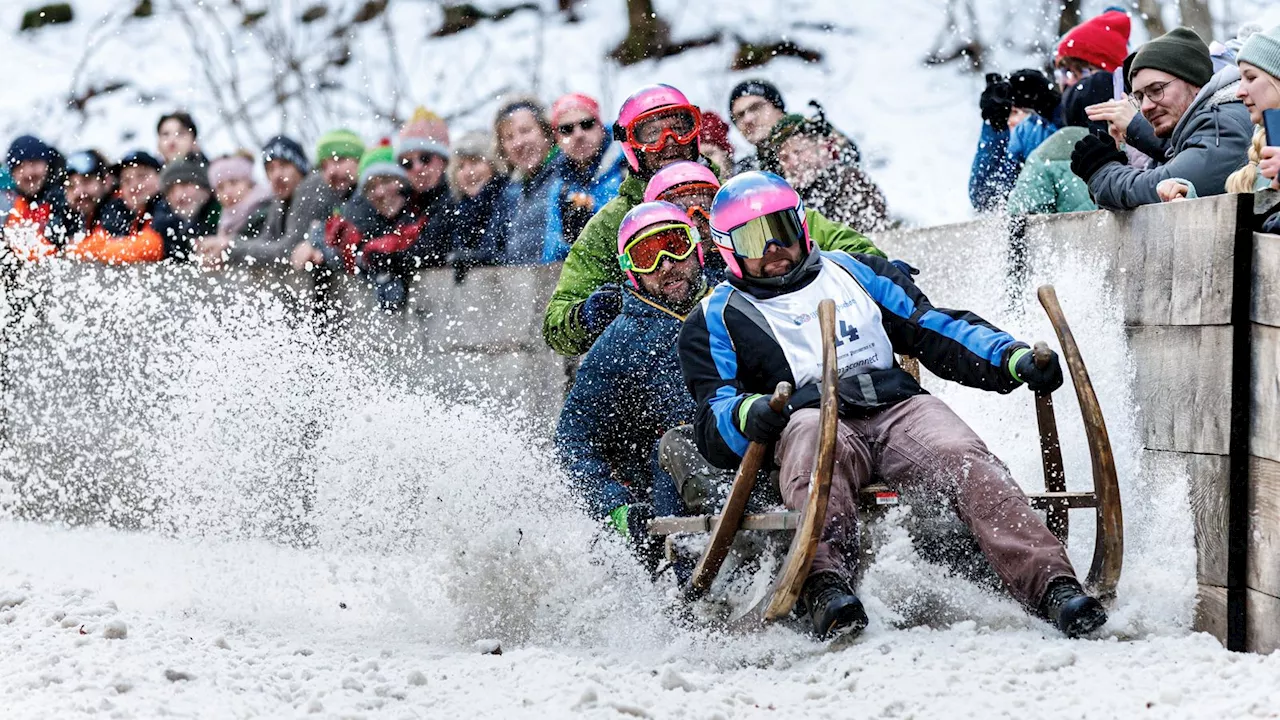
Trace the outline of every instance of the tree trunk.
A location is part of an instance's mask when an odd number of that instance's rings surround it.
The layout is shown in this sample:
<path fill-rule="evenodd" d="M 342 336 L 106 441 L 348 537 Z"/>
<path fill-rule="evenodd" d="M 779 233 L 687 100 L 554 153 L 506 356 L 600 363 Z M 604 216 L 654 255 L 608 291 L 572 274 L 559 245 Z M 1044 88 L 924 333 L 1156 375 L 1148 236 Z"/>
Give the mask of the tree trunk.
<path fill-rule="evenodd" d="M 1214 38 L 1212 16 L 1208 0 L 1179 0 L 1179 11 L 1182 25 L 1189 27 L 1195 31 L 1206 44 L 1210 43 Z"/>
<path fill-rule="evenodd" d="M 1080 0 L 1064 0 L 1060 3 L 1061 11 L 1058 26 L 1057 36 L 1060 38 L 1073 28 L 1081 23 L 1081 15 Z"/>
<path fill-rule="evenodd" d="M 1151 38 L 1157 37 L 1166 33 L 1167 30 L 1162 17 L 1160 4 L 1158 0 L 1137 0 L 1136 7 Z"/>
<path fill-rule="evenodd" d="M 652 56 L 660 56 L 670 41 L 670 25 L 658 16 L 652 0 L 627 0 L 628 20 L 628 33 L 621 43 L 611 51 L 610 55 L 623 65 L 631 65 Z"/>

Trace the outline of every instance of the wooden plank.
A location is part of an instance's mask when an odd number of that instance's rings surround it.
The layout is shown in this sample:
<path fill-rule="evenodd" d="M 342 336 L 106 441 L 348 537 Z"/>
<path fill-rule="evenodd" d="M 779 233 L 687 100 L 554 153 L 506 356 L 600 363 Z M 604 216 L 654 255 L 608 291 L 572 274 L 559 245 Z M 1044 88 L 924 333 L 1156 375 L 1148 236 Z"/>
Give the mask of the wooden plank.
<path fill-rule="evenodd" d="M 1134 379 L 1135 396 L 1142 411 L 1141 428 L 1143 446 L 1147 449 L 1225 455 L 1229 453 L 1230 386 L 1227 372 L 1231 362 L 1231 330 L 1230 326 L 1181 327 L 1127 327 L 1130 345 L 1138 371 Z"/>
<path fill-rule="evenodd" d="M 1031 506 L 1036 510 L 1047 511 L 1053 508 L 1078 509 L 1095 508 L 1098 503 L 1096 494 L 1092 492 L 1064 492 L 1027 493 L 1027 495 Z"/>
<path fill-rule="evenodd" d="M 1275 291 L 1280 285 L 1280 235 L 1273 235 L 1254 233 L 1254 265 L 1251 321 L 1275 327 L 1280 327 L 1280 294 Z"/>
<path fill-rule="evenodd" d="M 1147 451 L 1145 461 L 1151 477 L 1177 479 L 1187 476 L 1189 500 L 1193 516 L 1197 563 L 1197 578 L 1200 583 L 1225 587 L 1227 582 L 1229 475 L 1229 459 L 1223 456 L 1157 451 Z"/>
<path fill-rule="evenodd" d="M 1251 355 L 1251 420 L 1249 450 L 1252 455 L 1280 462 L 1280 328 L 1272 327 L 1254 323 L 1251 329 L 1252 350 Z"/>
<path fill-rule="evenodd" d="M 1226 588 L 1212 585 L 1200 584 L 1198 588 L 1195 618 L 1193 626 L 1194 630 L 1211 634 L 1221 642 L 1225 647 L 1227 623 L 1227 593 Z"/>
<path fill-rule="evenodd" d="M 1250 461 L 1250 495 L 1249 500 L 1250 526 L 1246 583 L 1249 587 L 1280 598 L 1280 464 L 1268 459 L 1252 457 Z"/>
<path fill-rule="evenodd" d="M 1249 652 L 1268 654 L 1280 649 L 1280 598 L 1252 589 L 1247 589 L 1246 594 L 1247 630 L 1245 648 Z"/>

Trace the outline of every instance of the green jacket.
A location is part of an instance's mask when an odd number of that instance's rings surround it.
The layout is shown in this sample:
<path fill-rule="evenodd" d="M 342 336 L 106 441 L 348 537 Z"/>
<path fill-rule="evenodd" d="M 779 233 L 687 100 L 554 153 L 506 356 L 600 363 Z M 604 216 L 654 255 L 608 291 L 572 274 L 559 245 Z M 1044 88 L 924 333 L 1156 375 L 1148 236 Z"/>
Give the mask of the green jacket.
<path fill-rule="evenodd" d="M 1007 201 L 1007 209 L 1010 215 L 1047 214 L 1097 210 L 1090 194 L 1088 185 L 1071 170 L 1071 153 L 1076 143 L 1088 133 L 1087 129 L 1071 126 L 1060 129 L 1047 139 L 1030 154 Z"/>
<path fill-rule="evenodd" d="M 564 261 L 558 283 L 548 303 L 544 318 L 543 335 L 548 345 L 560 354 L 572 357 L 587 352 L 595 339 L 579 318 L 580 304 L 604 283 L 622 283 L 626 278 L 617 261 L 617 235 L 623 216 L 643 200 L 646 182 L 630 174 L 620 186 L 619 194 L 589 220 Z M 810 235 L 820 248 L 887 257 L 868 238 L 843 225 L 830 221 L 814 210 L 806 210 Z"/>

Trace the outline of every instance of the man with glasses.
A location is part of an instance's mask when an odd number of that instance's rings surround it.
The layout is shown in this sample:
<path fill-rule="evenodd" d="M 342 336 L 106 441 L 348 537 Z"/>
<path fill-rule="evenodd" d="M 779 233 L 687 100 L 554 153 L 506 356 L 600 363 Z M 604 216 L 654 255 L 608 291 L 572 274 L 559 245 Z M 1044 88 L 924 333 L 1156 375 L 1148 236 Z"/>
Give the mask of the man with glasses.
<path fill-rule="evenodd" d="M 734 87 L 730 94 L 729 101 L 730 118 L 734 125 L 747 140 L 758 148 L 767 141 L 775 126 L 785 115 L 785 102 L 777 87 L 768 81 L 757 79 L 752 79 L 740 83 Z M 735 169 L 738 173 L 759 168 L 759 155 L 743 158 Z"/>
<path fill-rule="evenodd" d="M 689 315 L 679 337 L 679 354 L 686 382 L 697 403 L 695 431 L 699 449 L 715 466 L 734 468 L 752 441 L 773 445 L 772 455 L 779 468 L 779 489 L 787 507 L 798 511 L 805 504 L 817 446 L 823 346 L 816 311 L 821 299 L 835 300 L 840 407 L 833 478 L 824 532 L 801 596 L 817 637 L 861 631 L 868 619 L 851 585 L 859 558 L 857 522 L 859 488 L 874 476 L 893 486 L 925 488 L 956 509 L 1011 594 L 1071 637 L 1094 631 L 1107 620 L 1100 602 L 1084 594 L 1062 545 L 1033 510 L 1005 466 L 946 404 L 929 394 L 895 360 L 895 353 L 915 355 L 935 376 L 1006 394 L 1025 382 L 1035 391 L 1052 391 L 1064 382 L 1056 354 L 1041 365 L 1033 360 L 1030 348 L 968 311 L 935 309 L 908 275 L 875 256 L 816 251 L 810 238 L 799 195 L 778 175 L 750 171 L 725 182 L 712 204 L 712 232 L 730 273 Z M 783 380 L 796 389 L 782 413 L 770 408 L 766 397 Z"/>
<path fill-rule="evenodd" d="M 1194 188 L 1199 197 L 1224 193 L 1226 177 L 1246 162 L 1253 130 L 1247 109 L 1234 94 L 1240 80 L 1239 68 L 1231 65 L 1214 74 L 1208 47 L 1190 28 L 1178 28 L 1143 45 L 1124 65 L 1132 90 L 1131 97 L 1154 133 L 1156 140 L 1142 141 L 1137 117 L 1126 126 L 1126 140 L 1153 157 L 1153 167 L 1143 170 L 1126 166 L 1127 156 L 1117 149 L 1112 137 L 1086 136 L 1077 143 L 1071 155 L 1072 171 L 1087 182 L 1098 206 L 1110 209 L 1125 209 L 1161 202 L 1157 187 L 1166 180 L 1177 179 Z"/>
<path fill-rule="evenodd" d="M 655 516 L 681 514 L 682 508 L 673 480 L 658 468 L 659 439 L 671 429 L 692 422 L 695 408 L 683 385 L 676 343 L 684 317 L 706 293 L 700 238 L 685 210 L 665 202 L 644 202 L 625 214 L 617 238 L 615 265 L 626 279 L 622 287 L 622 310 L 582 360 L 574 384 L 561 413 L 556 435 L 558 455 L 590 514 L 624 535 L 651 573 L 658 567 L 661 544 L 647 534 L 647 521 Z"/>
<path fill-rule="evenodd" d="M 626 175 L 626 161 L 620 144 L 607 140 L 597 101 L 585 94 L 571 93 L 558 98 L 551 107 L 550 118 L 560 152 L 557 160 L 558 170 L 551 196 L 554 200 L 548 205 L 547 236 L 558 241 L 548 246 L 549 257 L 542 258 L 547 262 L 563 260 L 588 221 L 598 210 L 615 197 Z"/>

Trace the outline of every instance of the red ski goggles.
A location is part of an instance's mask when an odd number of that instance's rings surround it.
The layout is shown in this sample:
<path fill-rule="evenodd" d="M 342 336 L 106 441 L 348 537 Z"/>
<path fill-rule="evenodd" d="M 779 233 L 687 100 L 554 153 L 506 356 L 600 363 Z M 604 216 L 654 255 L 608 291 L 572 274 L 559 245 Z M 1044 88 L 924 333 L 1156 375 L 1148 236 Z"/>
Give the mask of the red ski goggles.
<path fill-rule="evenodd" d="M 708 208 L 718 189 L 718 186 L 703 182 L 690 182 L 670 188 L 659 195 L 659 199 L 672 203 L 684 208 L 691 221 L 696 223 L 699 217 L 710 224 L 710 214 Z M 687 200 L 696 197 L 700 201 L 689 205 L 679 200 Z"/>
<path fill-rule="evenodd" d="M 625 271 L 646 274 L 656 271 L 665 256 L 675 262 L 680 262 L 691 256 L 696 249 L 699 241 L 697 231 L 688 226 L 680 224 L 667 224 L 639 234 L 626 245 L 623 253 L 618 256 L 619 265 Z"/>
<path fill-rule="evenodd" d="M 631 144 L 636 150 L 644 152 L 656 152 L 662 149 L 669 140 L 681 145 L 688 144 L 697 138 L 701 130 L 702 123 L 700 109 L 690 105 L 673 105 L 653 109 L 639 114 L 627 126 L 617 126 L 615 133 L 615 139 Z"/>

